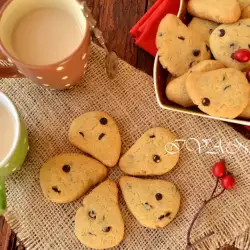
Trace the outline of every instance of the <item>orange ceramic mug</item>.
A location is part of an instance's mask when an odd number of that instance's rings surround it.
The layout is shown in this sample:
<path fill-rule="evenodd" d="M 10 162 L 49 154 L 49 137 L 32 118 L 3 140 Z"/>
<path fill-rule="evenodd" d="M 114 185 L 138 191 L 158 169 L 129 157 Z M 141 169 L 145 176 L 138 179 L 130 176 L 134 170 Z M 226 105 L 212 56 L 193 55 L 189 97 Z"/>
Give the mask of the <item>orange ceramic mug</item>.
<path fill-rule="evenodd" d="M 91 34 L 90 27 L 83 13 L 81 4 L 76 0 L 7 0 L 0 12 L 0 58 L 8 61 L 12 66 L 0 68 L 0 78 L 5 78 L 26 77 L 32 81 L 46 88 L 63 90 L 72 87 L 77 84 L 85 72 L 90 51 L 90 42 Z"/>

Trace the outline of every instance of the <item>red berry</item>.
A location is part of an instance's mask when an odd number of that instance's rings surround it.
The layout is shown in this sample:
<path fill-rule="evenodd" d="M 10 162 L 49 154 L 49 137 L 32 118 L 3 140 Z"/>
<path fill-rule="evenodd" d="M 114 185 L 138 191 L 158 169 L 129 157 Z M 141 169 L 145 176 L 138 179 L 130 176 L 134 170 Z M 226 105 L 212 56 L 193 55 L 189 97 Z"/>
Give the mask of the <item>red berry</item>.
<path fill-rule="evenodd" d="M 246 62 L 250 61 L 250 51 L 247 49 L 240 49 L 238 50 L 233 53 L 233 59 L 237 60 L 239 62 Z"/>
<path fill-rule="evenodd" d="M 212 169 L 213 175 L 218 178 L 222 178 L 226 173 L 226 169 L 224 161 L 220 161 L 220 162 L 215 163 Z"/>
<path fill-rule="evenodd" d="M 249 68 L 246 73 L 246 77 L 249 83 L 250 83 L 250 68 Z"/>
<path fill-rule="evenodd" d="M 233 188 L 235 184 L 235 180 L 233 176 L 231 175 L 227 175 L 223 177 L 221 181 L 221 184 L 223 188 L 228 190 Z"/>

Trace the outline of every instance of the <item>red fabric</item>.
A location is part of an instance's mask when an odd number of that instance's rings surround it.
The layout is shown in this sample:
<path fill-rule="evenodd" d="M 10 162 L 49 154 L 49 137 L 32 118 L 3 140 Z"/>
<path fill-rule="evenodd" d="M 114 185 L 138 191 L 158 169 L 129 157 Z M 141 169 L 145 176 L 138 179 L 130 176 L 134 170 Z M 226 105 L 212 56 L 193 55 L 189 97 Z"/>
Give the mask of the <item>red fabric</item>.
<path fill-rule="evenodd" d="M 169 13 L 174 14 L 178 14 L 180 4 L 180 0 L 157 0 L 156 2 L 149 10 L 139 21 L 130 31 L 130 33 L 133 37 L 135 39 L 135 43 L 140 47 L 152 55 L 155 56 L 157 52 L 156 44 L 155 43 L 157 31 L 161 20 Z"/>
<path fill-rule="evenodd" d="M 245 126 L 246 129 L 250 130 L 250 126 Z"/>

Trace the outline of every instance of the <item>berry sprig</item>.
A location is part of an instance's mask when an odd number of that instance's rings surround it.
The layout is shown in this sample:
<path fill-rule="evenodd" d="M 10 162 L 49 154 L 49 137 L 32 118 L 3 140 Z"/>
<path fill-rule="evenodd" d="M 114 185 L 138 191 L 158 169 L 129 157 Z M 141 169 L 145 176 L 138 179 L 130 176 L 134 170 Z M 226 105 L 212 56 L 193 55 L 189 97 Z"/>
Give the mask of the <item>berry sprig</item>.
<path fill-rule="evenodd" d="M 190 250 L 191 249 L 195 246 L 200 243 L 207 238 L 215 234 L 213 231 L 208 233 L 208 234 L 194 242 L 195 243 L 191 243 L 190 236 L 191 238 L 191 232 L 196 221 L 206 206 L 212 201 L 220 196 L 227 190 L 229 190 L 233 188 L 235 184 L 235 180 L 232 174 L 228 172 L 227 171 L 225 164 L 225 160 L 220 160 L 219 162 L 215 163 L 212 169 L 213 174 L 216 179 L 216 183 L 211 195 L 209 199 L 204 201 L 202 205 L 198 211 L 195 215 L 192 221 L 188 230 L 187 237 L 187 241 L 186 250 Z M 222 188 L 219 192 L 217 192 L 218 186 L 219 188 L 219 182 Z"/>

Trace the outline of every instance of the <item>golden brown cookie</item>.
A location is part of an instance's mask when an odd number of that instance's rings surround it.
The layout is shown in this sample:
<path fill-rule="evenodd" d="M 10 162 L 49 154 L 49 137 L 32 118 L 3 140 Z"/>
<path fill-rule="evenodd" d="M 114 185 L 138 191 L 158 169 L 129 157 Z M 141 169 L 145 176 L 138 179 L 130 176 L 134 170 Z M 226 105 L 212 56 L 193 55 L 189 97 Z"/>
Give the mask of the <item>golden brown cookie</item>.
<path fill-rule="evenodd" d="M 187 92 L 185 84 L 186 84 L 186 80 L 188 76 L 191 72 L 206 72 L 211 71 L 217 69 L 224 68 L 224 65 L 218 61 L 214 60 L 204 60 L 193 67 L 186 73 L 182 76 L 176 78 L 167 84 L 166 91 L 166 95 L 168 99 L 184 107 L 190 107 L 195 105 L 189 96 Z"/>
<path fill-rule="evenodd" d="M 114 119 L 107 114 L 103 112 L 88 112 L 77 118 L 72 122 L 69 133 L 69 139 L 72 144 L 83 151 L 91 155 L 100 161 L 105 165 L 109 167 L 114 167 L 117 163 L 119 159 L 121 150 L 121 139 L 118 127 Z"/>
<path fill-rule="evenodd" d="M 178 143 L 175 142 L 176 136 L 171 133 L 168 129 L 159 127 L 157 128 L 153 128 L 145 132 L 125 154 L 120 158 L 119 165 L 122 171 L 128 174 L 136 176 L 162 175 L 168 172 L 177 164 L 179 157 L 179 152 L 178 148 L 171 147 L 171 143 L 175 143 L 178 147 Z"/>
<path fill-rule="evenodd" d="M 113 247 L 118 245 L 122 240 L 124 236 L 124 224 L 122 216 L 119 208 L 118 199 L 118 189 L 116 184 L 112 180 L 107 180 L 94 189 L 91 193 L 84 198 L 82 207 L 78 209 L 75 219 L 75 233 L 78 239 L 86 246 L 95 249 L 105 249 Z"/>
<path fill-rule="evenodd" d="M 57 203 L 65 203 L 73 201 L 79 198 L 85 193 L 92 187 L 103 180 L 107 175 L 107 170 L 105 166 L 96 160 L 86 156 L 85 155 L 69 153 L 70 154 L 64 154 L 58 155 L 48 160 L 42 167 L 40 171 L 40 183 L 44 196 L 50 200 Z"/>
<path fill-rule="evenodd" d="M 245 75 L 240 71 L 236 69 L 232 68 L 225 68 L 203 73 L 194 72 L 189 75 L 186 81 L 186 85 L 187 91 L 190 97 L 195 104 L 204 112 L 212 116 L 226 118 L 234 118 L 240 115 L 246 107 L 248 102 L 249 92 L 249 84 L 247 80 Z"/>
<path fill-rule="evenodd" d="M 193 66 L 201 61 L 211 58 L 210 50 L 208 46 L 203 39 L 197 32 L 190 29 L 178 18 L 174 15 L 168 14 L 161 22 L 159 26 L 156 40 L 156 44 L 158 49 L 159 59 L 162 66 L 169 71 L 172 75 L 176 76 L 180 76 L 187 72 Z"/>
<path fill-rule="evenodd" d="M 124 176 L 120 180 L 120 186 L 126 203 L 128 207 L 131 212 L 139 222 L 142 225 L 149 228 L 162 228 L 168 225 L 176 216 L 179 210 L 181 197 L 179 192 L 176 187 L 173 183 L 162 180 L 156 180 L 142 179 Z"/>

